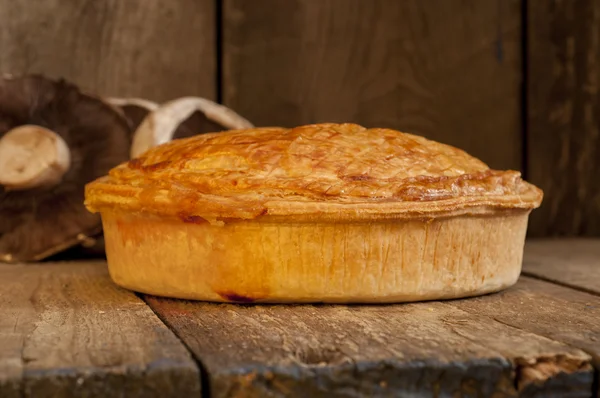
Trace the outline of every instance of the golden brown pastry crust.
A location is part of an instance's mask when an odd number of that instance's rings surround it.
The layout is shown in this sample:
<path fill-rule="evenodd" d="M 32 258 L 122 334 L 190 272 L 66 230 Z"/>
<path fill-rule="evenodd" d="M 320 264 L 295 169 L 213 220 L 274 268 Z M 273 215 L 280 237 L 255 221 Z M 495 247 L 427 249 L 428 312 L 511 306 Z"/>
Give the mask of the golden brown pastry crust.
<path fill-rule="evenodd" d="M 92 212 L 107 209 L 149 213 L 164 216 L 177 216 L 188 222 L 228 219 L 271 219 L 283 216 L 299 219 L 366 219 L 427 217 L 515 209 L 532 209 L 539 206 L 543 193 L 534 186 L 522 180 L 519 172 L 491 170 L 486 164 L 458 149 L 414 135 L 381 128 L 368 129 L 355 124 L 314 124 L 291 129 L 277 128 L 259 128 L 201 135 L 179 140 L 151 149 L 142 156 L 113 169 L 109 175 L 91 183 L 86 188 L 86 205 Z"/>

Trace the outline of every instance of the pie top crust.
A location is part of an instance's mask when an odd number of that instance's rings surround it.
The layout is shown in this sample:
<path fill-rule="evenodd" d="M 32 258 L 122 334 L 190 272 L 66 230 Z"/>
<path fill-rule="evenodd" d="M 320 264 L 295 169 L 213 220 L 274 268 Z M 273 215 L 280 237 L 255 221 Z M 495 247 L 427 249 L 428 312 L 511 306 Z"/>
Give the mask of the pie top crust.
<path fill-rule="evenodd" d="M 141 156 L 112 169 L 108 175 L 90 183 L 86 188 L 86 205 L 90 211 L 118 211 L 178 217 L 187 222 L 206 221 L 219 223 L 229 219 L 263 219 L 290 218 L 310 220 L 359 220 L 405 218 L 428 218 L 451 215 L 487 213 L 513 209 L 530 210 L 540 205 L 543 193 L 540 189 L 522 180 L 519 172 L 492 170 L 484 163 L 459 149 L 414 135 L 383 128 L 365 128 L 355 124 L 328 124 L 309 125 L 293 128 L 257 128 L 205 134 L 172 141 L 151 149 Z"/>

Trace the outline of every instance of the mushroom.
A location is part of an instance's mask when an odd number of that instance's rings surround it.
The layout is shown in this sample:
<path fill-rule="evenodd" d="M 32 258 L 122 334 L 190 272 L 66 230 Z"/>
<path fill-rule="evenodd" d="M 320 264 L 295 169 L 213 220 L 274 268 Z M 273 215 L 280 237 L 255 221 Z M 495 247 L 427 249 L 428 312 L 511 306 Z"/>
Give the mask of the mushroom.
<path fill-rule="evenodd" d="M 114 107 L 126 117 L 130 124 L 131 131 L 134 132 L 148 114 L 158 109 L 160 104 L 146 99 L 136 97 L 128 98 L 106 97 L 105 101 Z"/>
<path fill-rule="evenodd" d="M 107 97 L 106 102 L 119 109 L 128 120 L 133 133 L 130 155 L 133 159 L 151 147 L 176 139 L 204 133 L 226 130 L 253 127 L 252 123 L 227 107 L 201 97 L 181 97 L 161 105 L 149 100 L 135 97 L 129 98 Z"/>
<path fill-rule="evenodd" d="M 107 174 L 110 169 L 152 147 L 176 138 L 231 129 L 252 127 L 251 123 L 230 109 L 204 98 L 192 97 L 179 98 L 161 105 L 148 100 L 137 98 L 101 98 L 81 91 L 74 85 L 63 80 L 53 80 L 37 75 L 14 77 L 5 75 L 0 81 L 0 262 L 38 261 L 70 249 L 75 256 L 97 256 L 104 253 L 100 216 L 88 212 L 83 205 L 85 184 Z"/>
<path fill-rule="evenodd" d="M 52 80 L 36 74 L 18 77 L 3 76 L 0 80 L 0 261 L 9 262 L 37 261 L 76 245 L 90 245 L 93 238 L 101 232 L 101 222 L 99 217 L 88 212 L 83 205 L 85 184 L 106 174 L 111 168 L 128 159 L 131 130 L 125 117 L 100 98 L 84 94 L 74 85 L 63 80 Z"/>
<path fill-rule="evenodd" d="M 198 97 L 183 97 L 163 104 L 148 114 L 137 128 L 134 134 L 130 154 L 131 159 L 137 157 L 152 147 L 162 144 L 177 138 L 210 132 L 218 132 L 224 130 L 247 128 L 254 127 L 249 121 L 230 109 L 207 99 Z"/>

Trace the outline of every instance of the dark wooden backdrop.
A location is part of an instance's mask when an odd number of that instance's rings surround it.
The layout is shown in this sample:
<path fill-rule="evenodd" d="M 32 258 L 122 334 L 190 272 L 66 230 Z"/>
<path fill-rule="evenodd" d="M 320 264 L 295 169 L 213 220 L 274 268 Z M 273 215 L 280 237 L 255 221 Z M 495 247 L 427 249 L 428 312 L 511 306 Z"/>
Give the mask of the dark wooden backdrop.
<path fill-rule="evenodd" d="M 555 235 L 600 235 L 600 159 L 598 85 L 600 65 L 600 2 L 593 0 L 369 0 L 49 0 L 34 3 L 30 0 L 0 0 L 0 73 L 37 72 L 70 79 L 87 90 L 110 96 L 137 96 L 162 101 L 185 95 L 197 95 L 215 99 L 233 108 L 258 125 L 292 125 L 326 121 L 352 121 L 368 126 L 393 127 L 461 147 L 496 168 L 517 169 L 546 192 L 543 207 L 532 214 L 530 236 Z"/>

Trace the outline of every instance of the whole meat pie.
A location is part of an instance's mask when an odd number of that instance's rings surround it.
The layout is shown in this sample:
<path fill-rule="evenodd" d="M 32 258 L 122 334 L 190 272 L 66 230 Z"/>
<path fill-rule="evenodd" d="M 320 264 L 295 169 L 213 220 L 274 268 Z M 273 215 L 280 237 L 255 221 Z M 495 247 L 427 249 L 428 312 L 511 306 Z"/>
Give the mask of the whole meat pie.
<path fill-rule="evenodd" d="M 150 149 L 139 157 L 121 165 L 86 187 L 86 205 L 90 211 L 102 213 L 110 274 L 116 283 L 132 290 L 170 297 L 217 301 L 252 302 L 395 302 L 462 297 L 498 291 L 515 283 L 520 273 L 528 214 L 542 202 L 542 191 L 521 179 L 519 172 L 491 170 L 482 162 L 453 147 L 389 129 L 367 129 L 354 124 L 318 124 L 292 128 L 257 128 L 202 135 L 178 140 Z"/>

